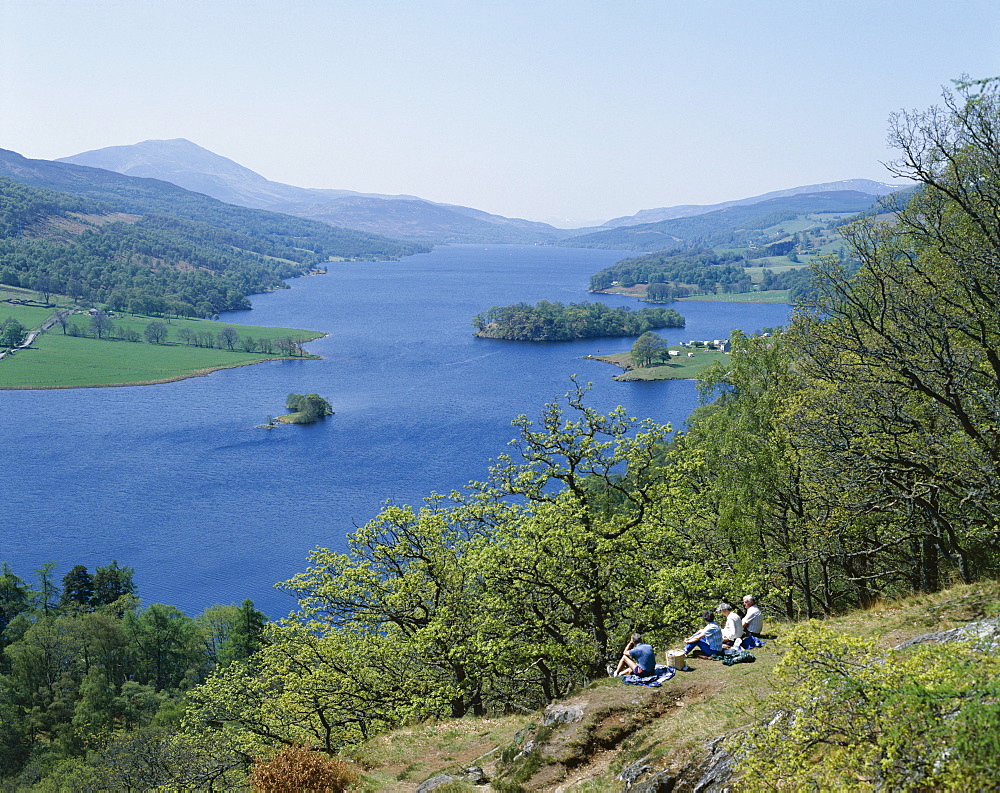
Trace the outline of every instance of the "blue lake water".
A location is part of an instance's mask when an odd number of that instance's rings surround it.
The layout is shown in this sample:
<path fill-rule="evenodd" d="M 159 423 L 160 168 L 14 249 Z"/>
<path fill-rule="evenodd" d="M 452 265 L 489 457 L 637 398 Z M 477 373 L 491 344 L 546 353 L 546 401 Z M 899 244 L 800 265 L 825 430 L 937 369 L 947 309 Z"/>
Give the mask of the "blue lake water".
<path fill-rule="evenodd" d="M 168 602 L 194 614 L 214 603 L 238 602 L 248 597 L 273 618 L 285 615 L 295 603 L 272 586 L 306 567 L 308 551 L 317 546 L 344 550 L 346 535 L 376 514 L 385 499 L 414 504 L 433 490 L 445 492 L 485 476 L 488 464 L 515 434 L 509 421 L 520 413 L 535 417 L 543 404 L 568 391 L 572 374 L 594 385 L 588 402 L 604 412 L 622 403 L 632 415 L 680 425 L 697 402 L 694 382 L 618 383 L 610 378 L 620 370 L 580 356 L 629 349 L 632 338 L 541 344 L 474 339 L 470 320 L 475 313 L 495 305 L 544 299 L 571 302 L 597 299 L 586 292 L 589 276 L 627 253 L 528 246 L 449 246 L 393 263 L 331 263 L 329 275 L 291 280 L 291 289 L 253 297 L 254 310 L 225 315 L 231 322 L 321 330 L 331 335 L 307 345 L 322 361 L 281 361 L 219 372 L 180 382 L 143 387 L 0 392 L 6 422 L 0 556 L 28 581 L 43 562 L 54 561 L 59 579 L 76 563 L 93 569 L 113 559 L 132 567 L 143 603 Z M 734 327 L 750 332 L 787 322 L 787 306 L 682 301 L 674 306 L 688 319 L 686 328 L 659 331 L 668 341 L 725 338 Z M 319 393 L 331 402 L 337 414 L 315 426 L 256 430 L 251 427 L 281 413 L 288 392 Z M 630 297 L 600 296 L 609 305 L 643 306 Z"/>

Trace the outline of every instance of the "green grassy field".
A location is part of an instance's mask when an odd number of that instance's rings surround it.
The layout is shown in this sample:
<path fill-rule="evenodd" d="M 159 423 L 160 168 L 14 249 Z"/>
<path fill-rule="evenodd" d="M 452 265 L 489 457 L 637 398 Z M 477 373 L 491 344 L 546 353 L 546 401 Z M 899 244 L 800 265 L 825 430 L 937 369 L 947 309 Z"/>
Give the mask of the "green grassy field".
<path fill-rule="evenodd" d="M 145 384 L 175 380 L 207 374 L 211 371 L 289 357 L 278 351 L 271 354 L 233 350 L 194 346 L 180 342 L 179 331 L 184 327 L 193 333 L 216 334 L 225 327 L 232 327 L 241 338 L 270 339 L 289 337 L 299 342 L 322 337 L 322 332 L 237 325 L 205 319 L 171 319 L 167 324 L 168 334 L 164 344 L 129 342 L 114 338 L 98 339 L 64 334 L 58 325 L 36 339 L 31 347 L 17 351 L 0 360 L 0 389 L 63 388 Z M 0 302 L 0 321 L 10 315 L 28 327 L 35 327 L 52 314 L 51 308 L 28 307 Z M 122 315 L 110 317 L 116 326 L 113 335 L 117 336 L 122 328 L 133 329 L 142 339 L 147 325 L 158 318 Z M 74 314 L 67 319 L 84 330 L 91 320 L 87 314 Z"/>
<path fill-rule="evenodd" d="M 788 303 L 790 290 L 772 290 L 768 291 L 741 293 L 724 293 L 700 295 L 682 298 L 678 298 L 678 301 L 699 301 L 745 303 Z"/>
<path fill-rule="evenodd" d="M 54 295 L 55 302 L 47 306 L 40 303 L 37 292 L 4 285 L 0 285 L 0 323 L 11 316 L 27 328 L 35 328 L 51 316 L 56 308 L 67 308 L 69 303 Z"/>
<path fill-rule="evenodd" d="M 689 297 L 677 298 L 677 301 L 702 301 L 748 303 L 789 303 L 789 290 L 771 290 L 771 291 L 740 293 L 726 293 L 694 295 Z M 645 297 L 646 284 L 640 284 L 632 287 L 615 287 L 599 291 L 597 294 L 615 294 L 639 298 Z M 779 268 L 769 268 L 777 270 Z M 755 280 L 759 281 L 760 277 Z"/>
<path fill-rule="evenodd" d="M 650 381 L 688 379 L 697 379 L 707 366 L 717 361 L 728 362 L 730 355 L 717 350 L 711 350 L 673 346 L 668 349 L 679 351 L 680 355 L 671 359 L 670 363 L 649 367 L 630 369 L 612 378 L 619 381 Z M 627 351 L 599 356 L 586 356 L 590 360 L 596 360 L 611 364 L 625 369 L 631 365 L 631 354 Z M 694 357 L 688 357 L 688 352 L 694 352 Z"/>

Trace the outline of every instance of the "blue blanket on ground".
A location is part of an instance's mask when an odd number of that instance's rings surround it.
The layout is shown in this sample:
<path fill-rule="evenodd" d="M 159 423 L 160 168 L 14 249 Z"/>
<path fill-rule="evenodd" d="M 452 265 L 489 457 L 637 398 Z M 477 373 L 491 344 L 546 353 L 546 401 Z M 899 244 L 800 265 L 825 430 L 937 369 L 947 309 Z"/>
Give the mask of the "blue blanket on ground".
<path fill-rule="evenodd" d="M 641 685 L 651 687 L 659 687 L 665 682 L 673 677 L 676 670 L 671 667 L 663 665 L 657 665 L 651 675 L 639 676 L 632 674 L 623 676 L 622 680 L 625 685 Z"/>

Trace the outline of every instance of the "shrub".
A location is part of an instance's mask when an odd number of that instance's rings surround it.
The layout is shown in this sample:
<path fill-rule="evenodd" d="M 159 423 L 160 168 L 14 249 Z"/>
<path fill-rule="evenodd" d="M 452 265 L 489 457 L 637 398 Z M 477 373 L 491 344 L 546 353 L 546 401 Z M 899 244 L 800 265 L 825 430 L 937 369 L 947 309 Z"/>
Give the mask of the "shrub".
<path fill-rule="evenodd" d="M 253 790 L 259 793 L 286 793 L 290 791 L 314 791 L 326 793 L 340 793 L 361 780 L 351 764 L 340 758 L 325 756 L 304 746 L 289 746 L 270 759 L 259 761 L 255 764 L 251 779 Z"/>

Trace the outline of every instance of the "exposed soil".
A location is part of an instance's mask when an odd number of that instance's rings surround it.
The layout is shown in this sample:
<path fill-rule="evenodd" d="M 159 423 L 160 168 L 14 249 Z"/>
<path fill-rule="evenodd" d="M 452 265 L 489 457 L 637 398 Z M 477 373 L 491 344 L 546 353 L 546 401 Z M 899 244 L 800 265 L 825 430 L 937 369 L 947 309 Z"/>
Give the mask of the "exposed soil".
<path fill-rule="evenodd" d="M 521 783 L 525 789 L 536 791 L 561 791 L 589 780 L 607 779 L 615 763 L 621 766 L 623 745 L 639 731 L 663 719 L 683 718 L 684 708 L 711 696 L 724 686 L 723 682 L 689 678 L 681 674 L 657 689 L 637 686 L 600 685 L 587 690 L 560 702 L 561 707 L 582 708 L 583 718 L 558 726 L 539 746 L 544 762 L 539 771 Z M 686 752 L 677 758 L 681 765 L 687 759 Z M 536 736 L 546 736 L 543 729 L 534 731 Z M 494 773 L 504 773 L 507 769 L 496 767 Z"/>

